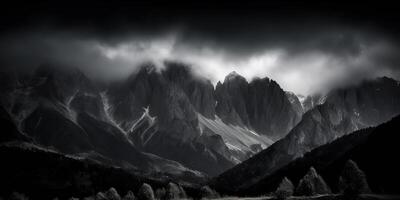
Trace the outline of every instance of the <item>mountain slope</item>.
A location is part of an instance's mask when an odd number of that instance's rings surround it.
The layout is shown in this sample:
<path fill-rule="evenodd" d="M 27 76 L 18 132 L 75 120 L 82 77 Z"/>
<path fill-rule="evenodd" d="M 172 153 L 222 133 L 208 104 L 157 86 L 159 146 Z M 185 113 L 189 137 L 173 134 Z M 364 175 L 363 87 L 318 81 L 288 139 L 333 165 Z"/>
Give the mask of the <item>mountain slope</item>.
<path fill-rule="evenodd" d="M 217 185 L 222 186 L 227 183 L 230 183 L 230 188 L 235 190 L 249 186 L 307 152 L 314 148 L 332 141 L 337 138 L 353 131 L 369 126 L 373 126 L 388 120 L 400 112 L 400 87 L 398 81 L 384 77 L 374 80 L 364 82 L 359 85 L 345 89 L 336 90 L 329 94 L 324 104 L 318 106 L 305 113 L 301 121 L 290 132 L 286 137 L 280 140 L 261 152 L 217 177 L 213 182 Z"/>
<path fill-rule="evenodd" d="M 211 134 L 209 135 L 217 134 L 221 136 L 228 148 L 231 153 L 231 157 L 238 163 L 253 155 L 271 145 L 274 142 L 264 135 L 260 135 L 253 131 L 245 127 L 237 126 L 239 125 L 225 124 L 217 115 L 214 120 L 205 117 L 200 114 L 198 115 L 200 129 L 202 134 Z"/>
<path fill-rule="evenodd" d="M 0 108 L 0 123 L 2 132 L 0 135 L 0 143 L 5 142 L 16 140 L 27 141 L 29 141 L 29 138 L 20 133 L 12 120 L 11 116 L 8 113 L 1 105 Z"/>
<path fill-rule="evenodd" d="M 287 177 L 296 184 L 311 166 L 316 168 L 334 191 L 338 191 L 338 187 L 339 177 L 346 162 L 350 159 L 356 162 L 361 169 L 366 173 L 368 183 L 374 192 L 378 193 L 395 194 L 399 194 L 400 188 L 398 184 L 396 184 L 400 177 L 399 169 L 400 163 L 397 157 L 391 154 L 399 151 L 398 142 L 400 138 L 399 132 L 400 128 L 400 116 L 398 116 L 385 123 L 373 128 L 364 129 L 342 137 L 330 143 L 317 148 L 292 162 L 254 184 L 246 188 L 241 189 L 239 193 L 243 195 L 258 195 L 274 191 L 283 177 Z"/>

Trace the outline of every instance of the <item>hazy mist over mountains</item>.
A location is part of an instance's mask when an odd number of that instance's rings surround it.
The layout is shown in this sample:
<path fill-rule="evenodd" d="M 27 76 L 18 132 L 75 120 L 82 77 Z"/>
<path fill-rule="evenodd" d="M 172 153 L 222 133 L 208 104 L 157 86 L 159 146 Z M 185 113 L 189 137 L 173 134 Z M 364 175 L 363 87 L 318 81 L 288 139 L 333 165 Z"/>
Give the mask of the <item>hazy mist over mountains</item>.
<path fill-rule="evenodd" d="M 75 199 L 132 199 L 147 200 L 240 198 L 251 195 L 259 199 L 397 199 L 400 192 L 397 182 L 400 176 L 396 157 L 399 126 L 400 102 L 400 49 L 397 11 L 395 6 L 366 2 L 362 5 L 353 3 L 255 2 L 212 3 L 208 2 L 105 2 L 55 2 L 42 1 L 7 6 L 0 9 L 4 15 L 0 21 L 0 120 L 1 124 L 0 153 L 4 169 L 0 170 L 0 199 Z"/>
<path fill-rule="evenodd" d="M 268 38 L 260 38 L 260 43 L 267 41 L 263 49 L 251 46 L 241 48 L 249 48 L 248 52 L 238 52 L 233 48 L 229 48 L 208 38 L 190 38 L 192 34 L 184 28 L 179 28 L 166 31 L 156 36 L 142 36 L 134 30 L 124 34 L 131 36 L 112 35 L 108 41 L 90 33 L 82 33 L 78 30 L 66 31 L 45 28 L 28 32 L 18 32 L 7 35 L 1 40 L 1 51 L 6 63 L 13 66 L 17 65 L 28 69 L 43 63 L 52 62 L 66 66 L 79 68 L 89 76 L 107 80 L 126 78 L 128 74 L 137 71 L 144 62 L 153 62 L 160 70 L 166 67 L 162 64 L 166 60 L 176 60 L 190 64 L 197 75 L 210 79 L 214 85 L 232 71 L 236 71 L 250 81 L 254 78 L 267 76 L 277 81 L 286 90 L 299 94 L 307 95 L 320 92 L 324 93 L 336 87 L 357 83 L 363 79 L 384 76 L 398 78 L 397 59 L 398 46 L 388 39 L 380 35 L 349 30 L 345 27 L 322 33 L 316 38 L 312 34 L 301 41 L 307 44 L 293 46 L 290 41 L 280 44 L 268 44 Z M 285 40 L 275 35 L 272 40 Z M 272 32 L 279 32 L 279 29 L 272 28 Z"/>

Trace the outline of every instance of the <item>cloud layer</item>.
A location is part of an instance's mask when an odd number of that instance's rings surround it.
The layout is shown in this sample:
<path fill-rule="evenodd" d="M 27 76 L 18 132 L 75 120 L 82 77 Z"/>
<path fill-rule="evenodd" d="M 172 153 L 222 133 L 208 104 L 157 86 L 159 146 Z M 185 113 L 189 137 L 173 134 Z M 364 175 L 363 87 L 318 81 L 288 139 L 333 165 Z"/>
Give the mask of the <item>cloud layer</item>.
<path fill-rule="evenodd" d="M 293 41 L 284 37 L 271 42 L 271 38 L 261 39 L 258 46 L 253 48 L 247 45 L 242 45 L 244 49 L 239 49 L 240 45 L 233 42 L 228 45 L 226 41 L 219 42 L 211 38 L 198 38 L 184 30 L 174 30 L 160 33 L 150 37 L 132 33 L 130 37 L 122 37 L 112 40 L 106 40 L 90 35 L 84 35 L 77 32 L 45 31 L 14 34 L 2 37 L 0 52 L 4 66 L 16 66 L 30 69 L 44 63 L 51 63 L 62 66 L 73 66 L 79 68 L 93 78 L 99 78 L 105 80 L 121 79 L 131 74 L 144 62 L 150 61 L 154 63 L 162 70 L 164 60 L 175 60 L 188 63 L 198 75 L 208 78 L 214 83 L 224 80 L 225 76 L 232 71 L 236 71 L 249 80 L 258 77 L 268 77 L 277 81 L 283 89 L 300 94 L 311 94 L 317 92 L 326 92 L 332 88 L 355 83 L 363 79 L 384 76 L 400 78 L 399 59 L 399 47 L 386 38 L 367 33 L 363 34 L 358 31 L 341 30 L 321 32 Z"/>
<path fill-rule="evenodd" d="M 50 63 L 56 66 L 78 67 L 90 77 L 105 80 L 118 80 L 128 76 L 136 71 L 141 63 L 151 61 L 162 69 L 164 60 L 175 60 L 188 63 L 196 74 L 208 78 L 214 83 L 224 80 L 225 76 L 233 70 L 246 77 L 249 81 L 255 77 L 268 77 L 274 79 L 286 90 L 305 95 L 317 92 L 326 92 L 333 88 L 356 83 L 362 79 L 386 76 L 400 79 L 400 46 L 398 22 L 400 18 L 397 7 L 389 4 L 380 4 L 340 2 L 307 3 L 303 1 L 290 3 L 285 1 L 274 2 L 256 1 L 229 2 L 221 3 L 206 0 L 194 2 L 120 1 L 110 2 L 98 0 L 81 2 L 69 1 L 18 4 L 14 6 L 0 8 L 3 16 L 0 20 L 0 60 L 1 68 L 31 69 L 45 63 Z"/>
<path fill-rule="evenodd" d="M 332 88 L 355 83 L 363 79 L 384 76 L 400 78 L 399 59 L 399 47 L 388 39 L 379 35 L 343 29 L 339 30 L 314 33 L 307 37 L 302 36 L 298 41 L 286 37 L 280 38 L 276 36 L 273 42 L 270 38 L 260 39 L 259 44 L 255 47 L 224 41 L 219 42 L 213 38 L 199 37 L 184 30 L 167 31 L 151 36 L 132 33 L 124 37 L 116 37 L 111 40 L 107 40 L 93 35 L 81 35 L 77 32 L 53 31 L 39 31 L 2 36 L 0 52 L 4 66 L 16 66 L 26 68 L 32 68 L 44 63 L 52 63 L 57 65 L 77 67 L 92 77 L 106 80 L 121 79 L 133 73 L 143 62 L 152 61 L 161 69 L 164 60 L 175 60 L 188 63 L 198 75 L 208 78 L 214 83 L 224 80 L 225 76 L 233 70 L 250 80 L 256 77 L 268 77 L 277 81 L 283 89 L 300 94 L 311 94 L 317 92 L 326 92 Z"/>

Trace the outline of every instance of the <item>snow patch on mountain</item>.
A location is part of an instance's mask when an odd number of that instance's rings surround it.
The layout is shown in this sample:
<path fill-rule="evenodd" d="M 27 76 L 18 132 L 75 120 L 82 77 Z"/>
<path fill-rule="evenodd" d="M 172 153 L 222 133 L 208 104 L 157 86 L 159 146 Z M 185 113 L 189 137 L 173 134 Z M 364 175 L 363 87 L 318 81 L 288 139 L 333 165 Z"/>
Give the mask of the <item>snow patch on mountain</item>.
<path fill-rule="evenodd" d="M 108 98 L 106 94 L 106 92 L 101 92 L 100 95 L 102 103 L 104 108 L 103 108 L 105 112 L 105 116 L 109 122 L 110 123 L 116 127 L 122 132 L 126 135 L 127 135 L 127 132 L 120 127 L 119 123 L 116 122 L 112 116 L 111 112 L 110 114 L 111 106 L 111 105 Z"/>
<path fill-rule="evenodd" d="M 132 131 L 141 121 L 146 120 L 148 122 L 149 126 L 153 126 L 155 124 L 156 118 L 157 117 L 152 117 L 149 112 L 149 106 L 143 108 L 144 111 L 142 115 L 132 126 L 129 131 Z"/>
<path fill-rule="evenodd" d="M 149 106 L 143 108 L 143 112 L 140 118 L 135 121 L 132 126 L 128 129 L 127 134 L 129 135 L 131 142 L 133 139 L 134 143 L 138 144 L 143 147 L 150 141 L 157 132 L 158 131 L 157 122 L 157 117 L 152 117 L 149 112 L 150 108 L 149 109 Z"/>
<path fill-rule="evenodd" d="M 235 125 L 226 124 L 217 116 L 215 116 L 215 119 L 211 119 L 207 118 L 200 114 L 198 114 L 199 124 L 200 129 L 202 133 L 206 131 L 209 133 L 220 135 L 226 145 L 231 151 L 235 152 L 232 159 L 235 160 L 243 161 L 244 158 L 246 158 L 271 145 L 274 141 L 265 136 L 258 134 L 254 131 L 247 128 L 242 127 Z M 255 148 L 256 146 L 260 147 L 259 149 Z M 236 155 L 238 153 L 241 155 Z"/>

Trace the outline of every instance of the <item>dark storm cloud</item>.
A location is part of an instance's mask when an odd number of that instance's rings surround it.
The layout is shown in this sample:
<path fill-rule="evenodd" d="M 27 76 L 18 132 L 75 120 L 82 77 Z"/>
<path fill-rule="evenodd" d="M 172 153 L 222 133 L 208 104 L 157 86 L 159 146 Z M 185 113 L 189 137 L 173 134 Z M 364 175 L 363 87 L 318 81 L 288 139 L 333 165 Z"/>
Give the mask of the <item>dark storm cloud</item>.
<path fill-rule="evenodd" d="M 0 40 L 2 61 L 8 65 L 22 65 L 28 68 L 46 62 L 76 66 L 92 76 L 104 77 L 109 76 L 119 77 L 130 73 L 142 62 L 150 60 L 161 65 L 163 59 L 176 59 L 191 63 L 196 72 L 211 79 L 215 82 L 222 79 L 230 71 L 235 70 L 250 79 L 256 76 L 267 76 L 277 80 L 283 88 L 299 93 L 312 93 L 363 79 L 384 75 L 399 78 L 399 50 L 396 8 L 391 6 L 370 5 L 366 2 L 363 7 L 357 4 L 339 4 L 326 3 L 306 4 L 271 3 L 265 6 L 262 2 L 221 4 L 208 2 L 202 3 L 188 3 L 130 2 L 124 1 L 114 4 L 90 1 L 83 3 L 46 3 L 18 6 L 6 10 L 1 22 L 3 31 Z"/>
<path fill-rule="evenodd" d="M 353 35 L 357 30 L 373 32 L 385 32 L 386 38 L 397 33 L 397 10 L 395 6 L 382 4 L 372 4 L 367 1 L 361 4 L 357 3 L 336 1 L 323 3 L 315 1 L 308 2 L 272 1 L 268 3 L 261 1 L 229 1 L 224 2 L 204 1 L 117 1 L 112 3 L 101 1 L 56 1 L 41 1 L 33 3 L 21 3 L 11 7 L 3 6 L 2 28 L 10 27 L 24 31 L 33 27 L 41 27 L 64 31 L 75 30 L 83 36 L 93 37 L 110 44 L 123 40 L 132 35 L 151 38 L 157 36 L 173 29 L 177 29 L 183 33 L 180 39 L 184 42 L 212 45 L 227 49 L 240 55 L 253 53 L 267 47 L 290 47 L 291 51 L 302 51 L 307 48 L 318 49 L 325 51 L 337 53 L 357 53 L 359 37 Z"/>

